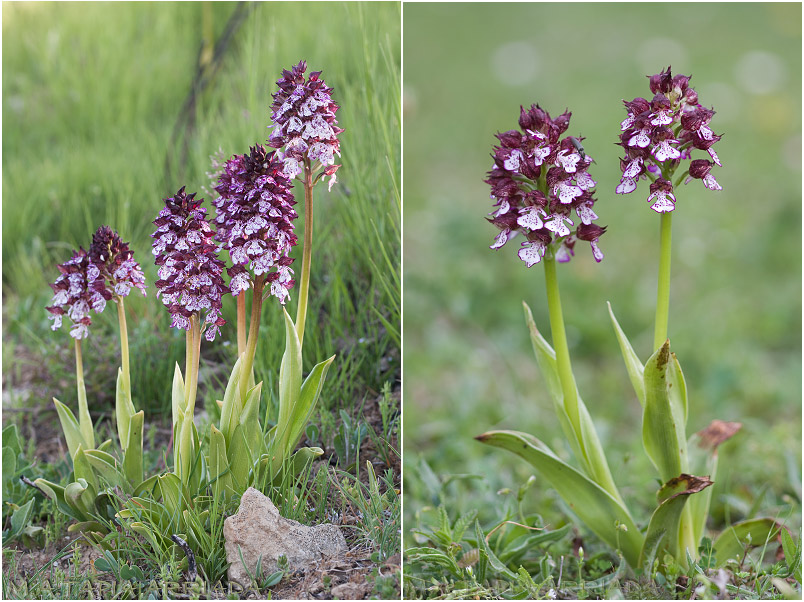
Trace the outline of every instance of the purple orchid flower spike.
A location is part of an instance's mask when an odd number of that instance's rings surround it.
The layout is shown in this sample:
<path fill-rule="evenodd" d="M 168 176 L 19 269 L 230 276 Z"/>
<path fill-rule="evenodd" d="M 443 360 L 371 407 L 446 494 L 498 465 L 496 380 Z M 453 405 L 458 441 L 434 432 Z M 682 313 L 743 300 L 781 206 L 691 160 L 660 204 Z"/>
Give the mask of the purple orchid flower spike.
<path fill-rule="evenodd" d="M 340 156 L 340 144 L 337 136 L 343 131 L 337 124 L 335 114 L 340 106 L 332 100 L 333 89 L 327 86 L 321 76 L 321 72 L 312 72 L 307 79 L 304 74 L 307 68 L 306 61 L 301 61 L 290 70 L 283 70 L 282 77 L 277 81 L 278 91 L 272 94 L 273 98 L 271 118 L 274 124 L 269 141 L 270 146 L 280 149 L 279 156 L 284 166 L 284 173 L 291 179 L 303 172 L 305 160 L 311 161 L 314 172 L 317 166 L 323 167 L 322 176 L 330 176 L 329 189 L 336 182 L 335 174 L 340 166 L 335 164 L 335 155 Z"/>
<path fill-rule="evenodd" d="M 221 314 L 222 305 L 221 300 L 226 291 L 222 276 L 224 264 L 217 257 L 217 247 L 213 241 L 215 233 L 206 219 L 206 209 L 201 206 L 203 199 L 195 199 L 195 193 L 187 195 L 182 187 L 174 196 L 165 200 L 165 205 L 154 222 L 157 228 L 153 235 L 152 251 L 159 270 L 159 280 L 155 283 L 158 290 L 157 295 L 168 308 L 172 316 L 171 327 L 189 330 L 191 326 L 191 316 L 205 312 L 206 339 L 212 341 L 225 321 Z"/>
<path fill-rule="evenodd" d="M 265 281 L 270 284 L 269 292 L 284 304 L 294 283 L 290 250 L 298 243 L 293 221 L 299 216 L 293 207 L 296 202 L 291 191 L 291 182 L 283 171 L 283 163 L 274 151 L 267 151 L 262 145 L 255 145 L 247 155 L 235 155 L 226 162 L 215 189 L 219 196 L 213 203 L 217 210 L 215 222 L 217 227 L 216 239 L 229 254 L 234 265 L 226 270 L 230 277 L 230 292 L 235 296 L 253 286 L 249 268 L 258 276 L 266 273 Z"/>
<path fill-rule="evenodd" d="M 489 219 L 500 231 L 490 248 L 499 249 L 518 233 L 525 236 L 517 255 L 530 267 L 540 262 L 549 249 L 553 249 L 558 262 L 568 262 L 574 254 L 574 247 L 577 239 L 590 242 L 596 262 L 604 257 L 596 243 L 606 229 L 592 223 L 599 218 L 593 209 L 595 201 L 593 190 L 596 184 L 587 170 L 593 160 L 583 149 L 582 138 L 561 135 L 568 129 L 571 113 L 566 112 L 554 119 L 538 105 L 534 105 L 528 110 L 521 107 L 519 123 L 521 129 L 496 134 L 500 144 L 494 148 L 494 164 L 485 181 L 491 188 L 491 195 L 496 207 Z"/>
<path fill-rule="evenodd" d="M 624 101 L 628 116 L 621 122 L 620 146 L 625 150 L 625 157 L 621 159 L 622 178 L 616 189 L 616 194 L 627 194 L 635 190 L 640 179 L 649 178 L 652 182 L 648 199 L 654 212 L 663 213 L 673 211 L 675 207 L 674 187 L 680 183 L 680 179 L 674 185 L 670 180 L 682 162 L 690 160 L 685 183 L 699 178 L 710 191 L 723 189 L 710 172 L 713 165 L 722 166 L 719 157 L 712 146 L 722 138 L 712 131 L 709 124 L 715 112 L 700 105 L 697 92 L 689 86 L 690 77 L 682 75 L 673 77 L 669 66 L 665 71 L 649 77 L 649 84 L 653 99 L 637 98 L 631 101 Z M 705 150 L 712 160 L 690 158 L 693 149 Z"/>

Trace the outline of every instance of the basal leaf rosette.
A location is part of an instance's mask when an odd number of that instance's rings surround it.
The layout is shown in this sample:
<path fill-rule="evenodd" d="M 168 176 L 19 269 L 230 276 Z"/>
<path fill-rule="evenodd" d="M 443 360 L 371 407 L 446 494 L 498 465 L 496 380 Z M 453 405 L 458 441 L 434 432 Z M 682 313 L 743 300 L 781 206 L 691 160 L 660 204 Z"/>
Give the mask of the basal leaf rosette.
<path fill-rule="evenodd" d="M 207 340 L 212 341 L 225 321 L 221 314 L 221 300 L 226 291 L 222 276 L 224 264 L 217 257 L 217 246 L 214 242 L 215 232 L 206 219 L 206 208 L 200 206 L 204 199 L 195 199 L 195 193 L 187 195 L 183 186 L 174 196 L 165 199 L 165 205 L 154 222 L 157 228 L 153 235 L 152 251 L 159 270 L 159 279 L 156 283 L 157 295 L 172 315 L 171 327 L 190 330 L 192 315 L 204 313 L 203 323 Z"/>
<path fill-rule="evenodd" d="M 257 276 L 265 274 L 265 281 L 270 284 L 269 292 L 284 304 L 294 283 L 290 250 L 298 243 L 293 221 L 299 216 L 294 208 L 296 202 L 291 191 L 291 181 L 283 171 L 283 163 L 274 151 L 267 151 L 262 145 L 254 145 L 248 154 L 234 156 L 226 162 L 215 189 L 219 196 L 213 203 L 216 208 L 216 239 L 229 254 L 233 266 L 226 269 L 230 277 L 230 292 L 235 296 L 253 286 L 252 272 Z"/>
<path fill-rule="evenodd" d="M 329 189 L 336 182 L 335 173 L 340 166 L 335 164 L 335 155 L 341 156 L 338 135 L 344 130 L 338 126 L 335 114 L 340 106 L 332 100 L 333 89 L 327 86 L 321 76 L 321 71 L 313 72 L 306 78 L 307 63 L 302 60 L 290 70 L 283 70 L 282 77 L 277 81 L 278 91 L 272 94 L 271 117 L 274 124 L 269 141 L 270 146 L 280 149 L 279 156 L 283 162 L 284 173 L 291 179 L 303 172 L 306 163 L 314 171 L 323 168 L 319 178 L 325 175 L 330 176 Z"/>
<path fill-rule="evenodd" d="M 594 223 L 598 218 L 593 208 L 595 182 L 587 171 L 592 159 L 584 150 L 579 137 L 562 136 L 568 129 L 571 113 L 565 112 L 554 119 L 538 105 L 534 105 L 527 111 L 522 106 L 519 121 L 520 129 L 496 134 L 500 145 L 494 147 L 494 164 L 485 181 L 491 188 L 491 196 L 496 208 L 487 219 L 500 230 L 490 248 L 499 249 L 518 234 L 524 235 L 517 255 L 530 267 L 540 262 L 547 252 L 554 254 L 559 262 L 568 262 L 574 254 L 575 243 L 580 239 L 590 243 L 595 260 L 600 262 L 604 256 L 597 243 L 605 228 Z"/>
<path fill-rule="evenodd" d="M 674 211 L 676 200 L 674 190 L 686 176 L 685 184 L 697 178 L 710 190 L 722 190 L 711 171 L 712 167 L 722 165 L 713 146 L 723 137 L 714 133 L 709 125 L 715 111 L 699 104 L 697 92 L 689 85 L 690 77 L 683 75 L 673 76 L 669 66 L 664 72 L 650 76 L 650 90 L 654 95 L 651 101 L 640 97 L 624 102 L 628 116 L 622 121 L 619 145 L 624 149 L 625 155 L 620 161 L 622 176 L 615 192 L 619 194 L 627 194 L 636 190 L 638 181 L 645 178 L 651 180 L 649 200 L 652 209 L 659 214 Z M 697 149 L 708 153 L 709 159 L 692 159 L 692 152 Z M 673 183 L 672 179 L 679 167 L 689 161 L 686 171 Z"/>

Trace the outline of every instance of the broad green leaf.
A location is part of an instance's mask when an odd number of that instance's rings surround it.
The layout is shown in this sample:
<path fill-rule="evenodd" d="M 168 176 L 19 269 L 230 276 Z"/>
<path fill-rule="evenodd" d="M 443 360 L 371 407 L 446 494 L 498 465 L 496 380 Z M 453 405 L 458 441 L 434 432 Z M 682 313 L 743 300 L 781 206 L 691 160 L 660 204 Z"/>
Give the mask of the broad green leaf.
<path fill-rule="evenodd" d="M 182 483 L 177 475 L 173 473 L 169 473 L 161 475 L 158 479 L 164 505 L 170 517 L 175 519 L 180 517 L 185 504 L 186 495 L 184 495 L 184 488 Z"/>
<path fill-rule="evenodd" d="M 300 393 L 292 407 L 286 422 L 279 420 L 277 424 L 278 430 L 283 441 L 281 451 L 283 458 L 288 457 L 299 441 L 309 420 L 312 415 L 323 386 L 324 381 L 329 367 L 334 360 L 334 355 L 315 366 L 301 387 Z"/>
<path fill-rule="evenodd" d="M 179 365 L 176 362 L 174 370 L 174 376 L 172 386 L 172 417 L 174 426 L 179 420 L 179 412 L 185 408 L 185 385 Z"/>
<path fill-rule="evenodd" d="M 84 479 L 88 484 L 93 500 L 99 489 L 97 478 L 92 467 L 83 450 L 80 444 L 73 459 L 75 480 Z"/>
<path fill-rule="evenodd" d="M 660 550 L 665 550 L 676 559 L 683 559 L 679 555 L 679 527 L 684 507 L 690 496 L 700 492 L 712 485 L 712 481 L 705 477 L 699 477 L 683 474 L 664 484 L 657 494 L 659 505 L 653 514 L 649 523 L 640 557 L 639 568 L 650 570 Z M 698 550 L 692 550 L 691 554 L 696 554 Z"/>
<path fill-rule="evenodd" d="M 65 488 L 59 485 L 38 477 L 34 482 L 45 494 L 48 498 L 55 501 L 59 510 L 63 513 L 78 521 L 85 520 L 83 513 L 77 511 L 67 503 L 65 496 Z"/>
<path fill-rule="evenodd" d="M 179 438 L 173 442 L 177 447 L 177 460 L 174 469 L 183 483 L 189 483 L 190 472 L 192 468 L 192 463 L 195 456 L 196 450 L 193 445 L 192 427 L 194 426 L 192 414 L 189 411 L 184 414 L 180 429 Z"/>
<path fill-rule="evenodd" d="M 71 508 L 82 517 L 81 520 L 92 520 L 91 510 L 94 504 L 89 504 L 85 498 L 85 494 L 90 493 L 88 482 L 82 478 L 78 478 L 77 480 L 67 485 L 64 489 L 64 499 Z"/>
<path fill-rule="evenodd" d="M 130 386 L 126 386 L 125 380 L 123 376 L 122 368 L 118 368 L 116 392 L 116 400 L 115 407 L 118 435 L 122 449 L 125 451 L 128 447 L 129 422 L 135 411 L 131 397 Z"/>
<path fill-rule="evenodd" d="M 510 431 L 492 431 L 476 437 L 482 442 L 511 451 L 531 463 L 586 525 L 613 548 L 622 550 L 626 559 L 632 567 L 637 566 L 643 542 L 643 538 L 625 506 L 608 492 L 579 471 L 562 461 L 543 443 L 534 437 L 525 433 Z"/>
<path fill-rule="evenodd" d="M 669 395 L 668 382 L 673 381 L 668 375 L 671 359 L 668 341 L 653 354 L 644 367 L 645 399 L 643 415 L 643 445 L 647 454 L 658 471 L 663 481 L 667 482 L 680 474 L 688 472 L 688 464 L 683 409 Z"/>
<path fill-rule="evenodd" d="M 2 476 L 4 480 L 9 480 L 15 475 L 16 471 L 18 454 L 10 447 L 2 447 Z"/>
<path fill-rule="evenodd" d="M 214 425 L 210 425 L 210 448 L 209 466 L 210 480 L 212 484 L 214 496 L 220 500 L 227 490 L 231 490 L 231 476 L 229 472 L 229 462 L 227 458 L 225 439 L 221 431 L 217 429 Z"/>
<path fill-rule="evenodd" d="M 78 419 L 83 442 L 84 449 L 94 449 L 95 445 L 94 436 L 94 427 L 89 413 L 85 387 L 82 373 L 77 373 L 77 391 L 79 412 L 78 413 Z"/>
<path fill-rule="evenodd" d="M 252 463 L 248 446 L 245 439 L 245 435 L 243 426 L 238 424 L 231 439 L 231 446 L 227 448 L 230 471 L 234 488 L 238 493 L 242 493 L 246 490 L 248 483 L 248 477 Z"/>
<path fill-rule="evenodd" d="M 668 394 L 672 405 L 679 410 L 683 418 L 684 429 L 686 429 L 688 414 L 688 402 L 686 384 L 679 362 L 675 353 L 671 353 L 671 361 L 668 370 Z"/>
<path fill-rule="evenodd" d="M 107 452 L 112 446 L 112 441 L 111 439 L 107 439 L 95 449 L 99 450 L 97 451 Z"/>
<path fill-rule="evenodd" d="M 743 556 L 747 547 L 763 546 L 772 541 L 779 535 L 781 525 L 772 519 L 768 518 L 755 518 L 733 524 L 721 533 L 714 541 L 713 547 L 719 567 L 723 565 L 729 560 L 734 559 L 740 560 Z"/>
<path fill-rule="evenodd" d="M 92 532 L 101 534 L 105 534 L 107 531 L 106 527 L 97 521 L 83 521 L 70 525 L 68 528 L 68 532 L 72 533 L 79 532 Z"/>
<path fill-rule="evenodd" d="M 285 320 L 286 340 L 286 346 L 280 366 L 279 389 L 279 412 L 277 425 L 286 425 L 290 423 L 290 415 L 296 405 L 301 390 L 302 376 L 302 364 L 301 347 L 295 325 L 283 306 L 283 312 Z"/>
<path fill-rule="evenodd" d="M 529 306 L 523 302 L 525 315 L 538 365 L 554 401 L 554 408 L 566 437 L 570 443 L 574 453 L 586 475 L 601 486 L 624 506 L 624 501 L 612 477 L 605 454 L 590 415 L 579 394 L 572 412 L 578 415 L 575 423 L 564 403 L 564 397 L 559 378 L 555 352 L 541 335 L 536 326 Z"/>
<path fill-rule="evenodd" d="M 135 487 L 132 494 L 135 497 L 139 497 L 144 494 L 148 495 L 153 496 L 158 486 L 158 479 L 159 475 L 153 475 Z"/>
<path fill-rule="evenodd" d="M 11 424 L 2 429 L 2 448 L 10 448 L 17 456 L 22 453 L 22 448 L 20 444 L 18 430 L 16 424 Z"/>
<path fill-rule="evenodd" d="M 74 456 L 79 446 L 83 446 L 84 440 L 78 421 L 72 411 L 64 404 L 55 398 L 52 399 L 56 408 L 67 444 L 69 453 L 71 460 Z"/>
<path fill-rule="evenodd" d="M 619 344 L 626 368 L 628 374 L 638 399 L 641 405 L 645 406 L 645 388 L 643 374 L 644 369 L 642 364 L 633 349 L 627 337 L 615 317 L 610 303 L 607 302 L 609 312 Z"/>
<path fill-rule="evenodd" d="M 718 446 L 733 436 L 741 427 L 741 423 L 713 420 L 709 426 L 691 436 L 687 446 L 690 460 L 690 469 L 693 474 L 707 474 L 713 482 L 717 481 L 718 461 Z M 713 489 L 709 488 L 700 494 L 692 497 L 687 504 L 695 540 L 700 542 L 704 534 L 710 506 Z"/>
<path fill-rule="evenodd" d="M 141 410 L 130 417 L 128 438 L 129 446 L 125 451 L 123 462 L 123 468 L 125 476 L 132 487 L 135 487 L 141 483 L 143 479 L 143 434 L 144 412 L 145 411 Z"/>
<path fill-rule="evenodd" d="M 240 390 L 241 368 L 244 359 L 245 353 L 239 357 L 233 368 L 228 382 L 225 391 L 223 402 L 221 409 L 221 427 L 220 429 L 224 436 L 228 448 L 231 444 L 231 440 L 235 427 L 239 422 L 239 418 L 241 411 L 242 403 L 240 399 Z"/>
<path fill-rule="evenodd" d="M 113 487 L 121 486 L 124 482 L 116 459 L 109 453 L 98 450 L 88 450 L 83 453 L 92 467 L 98 474 L 101 477 Z"/>
<path fill-rule="evenodd" d="M 25 504 L 19 507 L 12 513 L 10 521 L 11 527 L 10 537 L 15 538 L 21 534 L 26 526 L 30 522 L 33 512 L 33 506 L 34 500 L 32 499 Z"/>
<path fill-rule="evenodd" d="M 324 451 L 318 447 L 304 447 L 294 452 L 287 466 L 292 475 L 295 477 L 301 474 L 312 461 L 323 455 Z"/>
<path fill-rule="evenodd" d="M 248 391 L 246 402 L 240 415 L 239 422 L 243 430 L 245 441 L 250 453 L 250 464 L 253 465 L 262 452 L 262 429 L 259 419 L 259 409 L 261 397 L 262 381 Z"/>

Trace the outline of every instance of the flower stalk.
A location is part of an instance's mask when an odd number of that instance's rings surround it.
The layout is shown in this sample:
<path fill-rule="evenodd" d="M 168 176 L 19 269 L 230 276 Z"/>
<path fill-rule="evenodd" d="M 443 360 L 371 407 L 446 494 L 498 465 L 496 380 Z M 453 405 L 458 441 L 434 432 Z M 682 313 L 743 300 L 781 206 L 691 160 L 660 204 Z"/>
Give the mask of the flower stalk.
<path fill-rule="evenodd" d="M 313 175 L 309 160 L 305 160 L 304 169 L 304 192 L 305 202 L 303 251 L 299 293 L 299 301 L 297 309 L 296 328 L 301 347 L 303 347 L 307 310 L 312 251 L 313 225 Z"/>
<path fill-rule="evenodd" d="M 655 320 L 654 341 L 653 346 L 654 350 L 659 349 L 668 338 L 668 331 L 671 270 L 672 212 L 661 213 L 659 271 Z"/>
<path fill-rule="evenodd" d="M 562 310 L 556 267 L 556 262 L 551 253 L 544 256 L 544 266 L 549 315 L 553 344 L 555 350 L 558 372 L 566 408 L 574 410 L 568 413 L 575 424 L 578 418 L 577 398 L 577 391 L 573 375 Z"/>

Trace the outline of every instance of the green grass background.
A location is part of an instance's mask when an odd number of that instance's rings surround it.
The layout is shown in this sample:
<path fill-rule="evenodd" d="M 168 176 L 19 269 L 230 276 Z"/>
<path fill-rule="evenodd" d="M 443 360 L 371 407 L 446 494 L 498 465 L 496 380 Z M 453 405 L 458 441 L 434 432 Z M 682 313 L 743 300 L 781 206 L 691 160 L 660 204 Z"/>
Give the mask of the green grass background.
<path fill-rule="evenodd" d="M 642 361 L 651 353 L 660 221 L 647 205 L 647 184 L 626 197 L 613 194 L 620 175 L 617 142 L 625 112 L 621 100 L 650 95 L 646 77 L 672 64 L 673 72 L 691 75 L 701 103 L 718 111 L 710 125 L 724 138 L 716 147 L 724 167 L 712 171 L 724 189 L 714 194 L 697 181 L 680 189 L 673 224 L 673 266 L 669 333 L 686 376 L 690 402 L 689 433 L 702 429 L 714 418 L 742 421 L 744 430 L 721 450 L 721 469 L 713 501 L 714 528 L 756 511 L 770 515 L 800 501 L 801 391 L 801 6 L 796 4 L 610 4 L 606 3 L 456 4 L 413 3 L 404 5 L 404 360 L 405 538 L 440 500 L 452 514 L 475 507 L 486 524 L 499 516 L 501 504 L 532 472 L 524 461 L 476 442 L 471 437 L 490 429 L 511 428 L 532 432 L 564 456 L 569 454 L 532 352 L 520 302 L 527 301 L 543 334 L 550 340 L 542 267 L 527 268 L 516 256 L 516 241 L 496 252 L 488 250 L 497 230 L 482 219 L 493 209 L 485 177 L 496 132 L 518 128 L 519 106 L 538 103 L 555 117 L 568 107 L 573 115 L 568 135 L 585 136 L 584 147 L 595 160 L 589 172 L 598 181 L 595 210 L 608 231 L 599 242 L 607 257 L 596 265 L 587 244 L 579 241 L 573 261 L 558 267 L 564 314 L 579 389 L 595 421 L 618 484 L 643 523 L 656 488 L 655 473 L 641 450 L 641 410 L 627 378 L 605 304 L 609 300 Z M 538 483 L 527 493 L 526 506 L 556 524 L 555 495 Z"/>
<path fill-rule="evenodd" d="M 135 404 L 149 411 L 167 410 L 173 362 L 183 365 L 184 333 L 169 330 L 170 315 L 155 297 L 156 271 L 150 249 L 152 222 L 164 201 L 183 185 L 202 196 L 201 186 L 209 187 L 209 156 L 220 148 L 229 156 L 268 139 L 271 96 L 282 70 L 305 58 L 310 71 L 321 70 L 342 109 L 336 114 L 343 131 L 340 181 L 329 194 L 324 185 L 316 188 L 314 253 L 304 368 L 337 352 L 321 402 L 326 411 L 343 407 L 352 414 L 363 398 L 399 376 L 398 345 L 389 333 L 399 324 L 400 110 L 400 7 L 398 3 L 257 3 L 230 43 L 219 72 L 198 99 L 196 128 L 189 138 L 188 163 L 180 169 L 175 160 L 182 142 L 171 133 L 192 82 L 203 38 L 218 40 L 236 3 L 3 3 L 3 187 L 2 228 L 4 335 L 3 369 L 8 387 L 34 362 L 47 363 L 51 378 L 62 376 L 62 389 L 51 392 L 69 403 L 75 398 L 69 334 L 49 331 L 44 307 L 53 295 L 48 286 L 57 276 L 55 264 L 68 258 L 71 248 L 88 245 L 97 226 L 111 224 L 132 247 L 150 283 L 146 299 L 133 293 L 128 304 Z M 114 374 L 118 362 L 116 312 L 111 307 L 94 323 L 85 362 L 88 388 L 95 393 L 93 411 L 104 411 L 114 394 Z M 280 304 L 268 302 L 264 308 L 256 378 L 274 382 L 285 343 Z M 224 307 L 228 323 L 221 338 L 203 347 L 209 373 L 201 378 L 219 394 L 233 362 L 236 333 L 234 301 L 227 298 Z M 174 157 L 171 175 L 165 175 L 166 155 Z M 295 289 L 287 310 L 295 316 Z M 301 187 L 295 188 L 302 214 Z M 383 264 L 386 254 L 393 270 Z M 301 243 L 293 254 L 301 257 Z"/>

